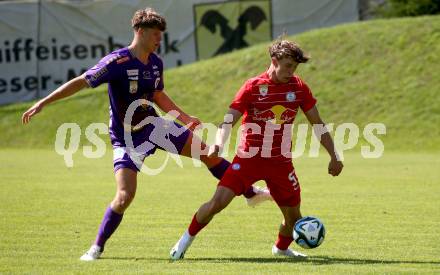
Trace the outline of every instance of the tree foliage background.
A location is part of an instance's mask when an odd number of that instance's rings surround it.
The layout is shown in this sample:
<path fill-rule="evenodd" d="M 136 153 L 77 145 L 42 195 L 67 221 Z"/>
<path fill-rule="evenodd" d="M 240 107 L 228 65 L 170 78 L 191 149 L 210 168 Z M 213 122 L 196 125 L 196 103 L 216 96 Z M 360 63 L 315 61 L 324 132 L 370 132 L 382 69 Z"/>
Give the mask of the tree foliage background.
<path fill-rule="evenodd" d="M 387 18 L 392 17 L 397 17 L 416 16 L 425 15 L 440 14 L 440 0 L 388 0 L 377 6 L 375 12 L 378 16 Z"/>

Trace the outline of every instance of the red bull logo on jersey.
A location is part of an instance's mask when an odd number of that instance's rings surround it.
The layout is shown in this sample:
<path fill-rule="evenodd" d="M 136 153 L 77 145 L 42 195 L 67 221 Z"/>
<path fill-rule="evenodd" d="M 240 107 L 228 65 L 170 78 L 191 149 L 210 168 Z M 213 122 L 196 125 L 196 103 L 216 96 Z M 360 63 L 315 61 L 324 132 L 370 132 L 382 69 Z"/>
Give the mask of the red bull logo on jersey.
<path fill-rule="evenodd" d="M 260 111 L 256 109 L 254 110 L 254 114 L 253 119 L 257 121 L 272 122 L 270 123 L 277 124 L 283 124 L 287 122 L 291 122 L 295 118 L 297 111 L 298 110 L 287 108 L 281 105 L 275 105 L 269 109 Z"/>

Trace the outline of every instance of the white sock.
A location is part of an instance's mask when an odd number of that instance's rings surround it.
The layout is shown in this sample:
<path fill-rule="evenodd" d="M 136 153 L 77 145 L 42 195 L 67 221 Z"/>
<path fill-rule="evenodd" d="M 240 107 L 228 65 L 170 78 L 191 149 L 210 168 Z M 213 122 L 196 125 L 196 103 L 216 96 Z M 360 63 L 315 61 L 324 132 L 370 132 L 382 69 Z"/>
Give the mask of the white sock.
<path fill-rule="evenodd" d="M 183 241 L 186 243 L 192 241 L 195 237 L 196 236 L 191 236 L 188 231 L 187 229 L 182 236 L 181 239 Z"/>

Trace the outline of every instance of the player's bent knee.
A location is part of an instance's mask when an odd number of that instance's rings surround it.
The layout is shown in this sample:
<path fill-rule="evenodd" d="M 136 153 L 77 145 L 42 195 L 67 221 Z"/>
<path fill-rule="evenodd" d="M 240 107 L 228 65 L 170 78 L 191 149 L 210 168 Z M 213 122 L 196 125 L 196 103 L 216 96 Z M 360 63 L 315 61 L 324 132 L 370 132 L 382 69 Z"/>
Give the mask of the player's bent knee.
<path fill-rule="evenodd" d="M 115 200 L 115 204 L 120 208 L 122 208 L 124 209 L 128 207 L 134 198 L 135 194 L 131 192 L 119 191 Z"/>

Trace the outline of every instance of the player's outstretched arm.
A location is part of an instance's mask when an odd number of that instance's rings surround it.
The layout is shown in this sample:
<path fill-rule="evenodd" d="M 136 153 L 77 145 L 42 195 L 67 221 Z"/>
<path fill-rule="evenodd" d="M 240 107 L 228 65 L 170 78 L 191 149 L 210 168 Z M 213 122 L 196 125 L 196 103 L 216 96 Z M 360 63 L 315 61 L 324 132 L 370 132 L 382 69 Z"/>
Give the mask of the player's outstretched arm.
<path fill-rule="evenodd" d="M 240 111 L 233 109 L 230 108 L 224 117 L 224 121 L 218 126 L 218 129 L 216 135 L 216 141 L 214 145 L 210 146 L 208 153 L 208 157 L 216 157 L 220 155 L 223 150 L 224 145 L 230 134 L 230 132 L 232 128 L 242 116 L 242 114 Z"/>
<path fill-rule="evenodd" d="M 167 113 L 173 111 L 177 112 L 177 115 L 173 117 L 179 120 L 184 124 L 191 130 L 194 130 L 197 126 L 201 124 L 201 121 L 196 117 L 191 116 L 187 114 L 176 105 L 168 96 L 165 92 L 166 91 L 155 91 L 153 96 L 153 100 L 156 105 L 162 110 Z"/>
<path fill-rule="evenodd" d="M 35 115 L 41 111 L 45 106 L 57 100 L 70 96 L 74 94 L 80 90 L 89 86 L 83 76 L 79 76 L 67 82 L 58 88 L 53 92 L 47 96 L 36 103 L 25 112 L 23 113 L 22 118 L 22 123 L 25 124 L 29 123 L 30 119 Z"/>
<path fill-rule="evenodd" d="M 343 168 L 343 165 L 338 156 L 332 139 L 328 131 L 324 131 L 326 132 L 315 133 L 320 140 L 320 142 L 325 148 L 329 154 L 331 158 L 328 168 L 328 173 L 334 176 L 338 176 L 341 172 Z M 320 117 L 319 112 L 316 106 L 311 109 L 305 113 L 308 120 L 312 125 L 318 125 L 325 126 L 325 124 Z"/>

